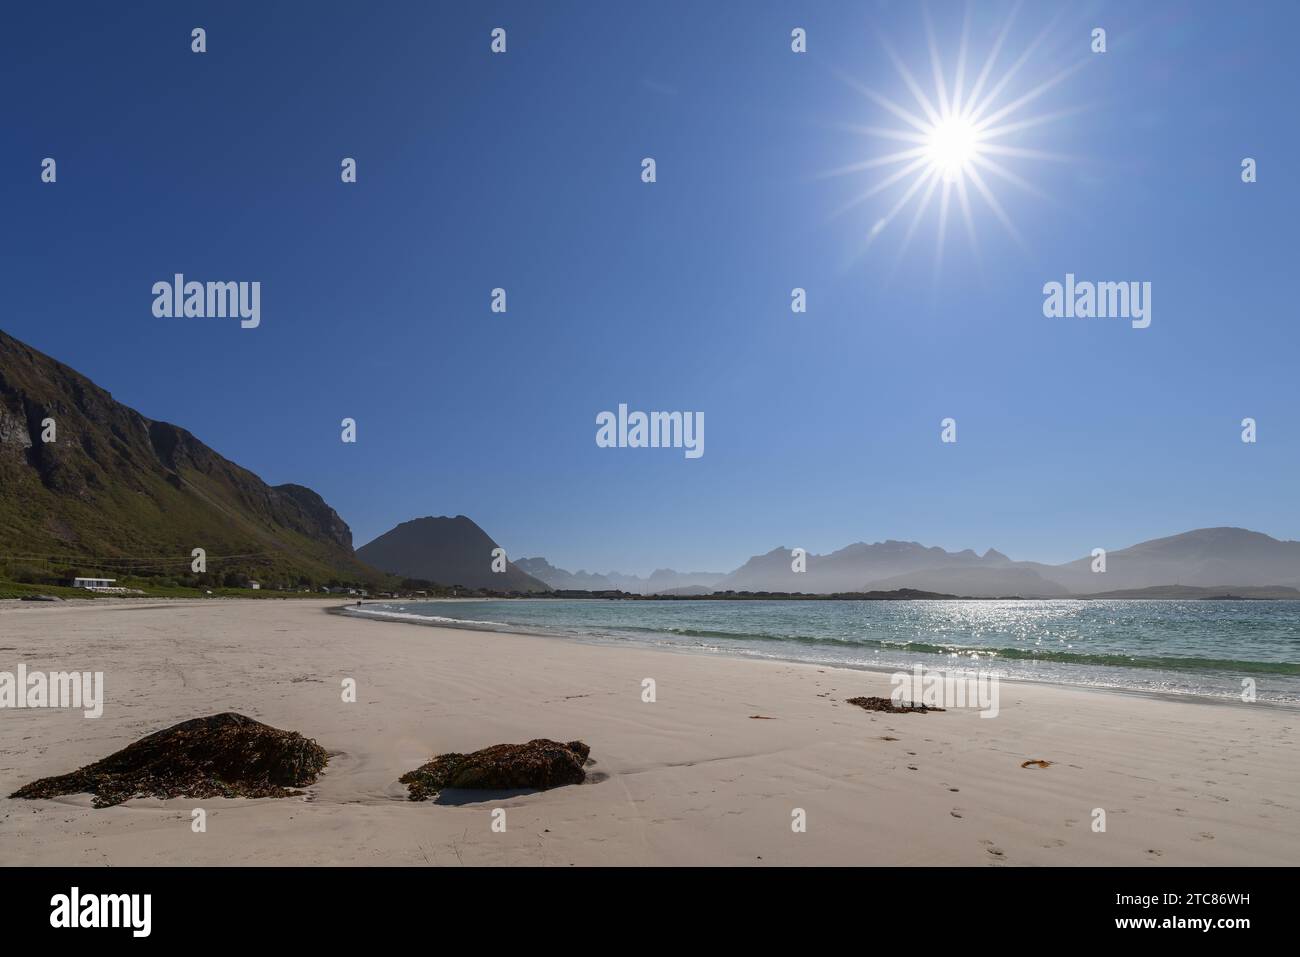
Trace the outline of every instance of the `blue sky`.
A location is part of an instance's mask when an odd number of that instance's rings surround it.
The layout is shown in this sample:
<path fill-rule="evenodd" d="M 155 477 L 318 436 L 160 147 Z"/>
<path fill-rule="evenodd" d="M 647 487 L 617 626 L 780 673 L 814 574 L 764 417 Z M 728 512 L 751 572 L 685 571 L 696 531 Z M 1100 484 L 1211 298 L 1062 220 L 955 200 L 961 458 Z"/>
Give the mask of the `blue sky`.
<path fill-rule="evenodd" d="M 1200 526 L 1232 524 L 1299 539 L 1300 432 L 1292 286 L 1298 206 L 1294 4 L 1168 3 L 1022 6 L 990 77 L 995 79 L 1047 29 L 1001 97 L 1006 104 L 1080 60 L 1079 68 L 1016 115 L 1075 110 L 1011 141 L 1072 159 L 998 158 L 1042 193 L 989 180 L 1024 243 L 1014 241 L 983 201 L 971 201 L 978 258 L 955 210 L 937 270 L 935 205 L 900 254 L 908 213 L 866 247 L 867 233 L 904 190 L 891 188 L 835 215 L 884 174 L 822 175 L 900 147 L 847 127 L 901 125 L 853 84 L 917 109 L 878 38 L 883 33 L 927 92 L 933 85 L 919 3 L 731 3 L 707 4 L 279 3 L 8 5 L 0 17 L 0 270 L 7 300 L 0 327 L 79 370 L 146 415 L 177 423 L 271 483 L 298 482 L 318 490 L 352 526 L 358 546 L 412 516 L 467 513 L 517 557 L 540 554 L 569 569 L 726 569 L 777 545 L 820 551 L 893 537 L 1054 562 Z M 191 279 L 261 281 L 262 324 L 153 317 L 151 285 L 179 271 Z M 595 414 L 624 402 L 634 409 L 703 411 L 707 452 L 596 448 Z M 1042 286 L 1070 272 L 1085 280 L 1152 282 L 1152 323 L 1044 318 Z M 972 8 L 968 72 L 976 72 L 1013 5 L 988 1 Z M 951 78 L 965 6 L 930 4 L 941 56 Z M 489 31 L 507 28 L 507 54 L 489 53 Z M 358 159 L 358 183 L 340 183 L 342 157 Z M 808 313 L 790 313 L 792 287 L 808 289 Z M 1107 28 L 1108 52 L 1089 53 L 1090 30 Z M 508 313 L 489 312 L 490 289 L 507 289 Z M 1242 417 L 1258 419 L 1259 442 L 1240 442 Z M 1238 164 L 1256 157 L 1260 181 L 1243 185 Z M 941 444 L 939 421 L 957 419 L 958 443 Z M 190 53 L 192 27 L 207 29 L 208 53 Z M 341 418 L 358 420 L 357 444 L 340 442 Z M 40 183 L 40 161 L 57 159 L 58 183 Z M 808 53 L 790 52 L 794 26 L 808 30 Z M 658 182 L 640 182 L 644 156 L 656 158 Z"/>

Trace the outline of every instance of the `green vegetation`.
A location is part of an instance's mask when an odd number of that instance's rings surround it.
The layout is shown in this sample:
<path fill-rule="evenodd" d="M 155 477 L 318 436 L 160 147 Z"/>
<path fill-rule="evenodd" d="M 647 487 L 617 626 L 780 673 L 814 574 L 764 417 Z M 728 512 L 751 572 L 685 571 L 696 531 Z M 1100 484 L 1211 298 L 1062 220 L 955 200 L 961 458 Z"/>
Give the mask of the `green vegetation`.
<path fill-rule="evenodd" d="M 262 570 L 252 574 L 230 570 L 220 574 L 121 572 L 110 567 L 48 566 L 0 561 L 0 600 L 39 596 L 49 596 L 67 599 L 91 599 L 108 600 L 123 597 L 188 598 L 226 597 L 251 598 L 312 598 L 331 597 L 346 599 L 360 597 L 346 593 L 351 589 L 372 599 L 384 596 L 412 598 L 476 594 L 472 590 L 449 588 L 422 580 L 377 574 L 366 580 L 344 580 L 334 577 L 315 579 L 300 576 L 277 581 Z M 123 593 L 97 592 L 67 585 L 75 577 L 113 578 L 115 587 L 126 589 Z M 249 587 L 249 581 L 258 581 L 259 589 Z"/>
<path fill-rule="evenodd" d="M 316 493 L 300 485 L 269 486 L 251 472 L 220 456 L 184 429 L 139 415 L 82 375 L 0 332 L 0 579 L 7 594 L 37 593 L 62 594 L 56 590 L 76 575 L 113 578 L 117 585 L 156 594 L 253 593 L 242 586 L 253 579 L 269 590 L 289 594 L 336 584 L 380 592 L 397 580 L 366 565 L 353 554 L 350 528 Z M 206 552 L 206 570 L 194 572 L 193 549 Z"/>

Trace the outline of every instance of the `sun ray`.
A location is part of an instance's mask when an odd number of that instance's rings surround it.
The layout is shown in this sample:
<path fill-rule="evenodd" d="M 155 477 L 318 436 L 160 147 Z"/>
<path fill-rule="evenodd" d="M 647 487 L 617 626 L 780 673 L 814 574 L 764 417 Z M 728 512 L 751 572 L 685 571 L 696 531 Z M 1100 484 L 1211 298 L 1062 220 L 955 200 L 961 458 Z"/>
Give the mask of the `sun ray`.
<path fill-rule="evenodd" d="M 955 73 L 954 89 L 952 101 L 952 111 L 959 116 L 962 112 L 962 101 L 966 66 L 971 10 L 970 0 L 967 0 L 964 11 L 957 63 Z"/>
<path fill-rule="evenodd" d="M 925 157 L 919 157 L 916 161 L 901 169 L 851 200 L 830 214 L 829 219 L 834 219 L 857 206 L 891 186 L 911 173 L 916 171 L 926 163 Z"/>
<path fill-rule="evenodd" d="M 990 140 L 1064 118 L 1084 111 L 1087 107 L 1077 106 L 1031 117 L 990 129 L 980 129 L 980 136 L 982 140 Z M 907 134 L 912 137 L 920 134 Z"/>
<path fill-rule="evenodd" d="M 1058 21 L 1059 21 L 1064 9 L 1058 11 L 1052 21 L 1032 40 L 1030 44 L 1013 63 L 998 81 L 996 85 L 970 114 L 972 121 L 977 122 L 982 118 L 985 112 L 996 100 L 998 96 L 1006 87 L 1041 44 Z"/>
<path fill-rule="evenodd" d="M 928 136 L 922 133 L 844 123 L 835 124 L 836 128 L 866 136 L 921 144 L 928 143 Z"/>
<path fill-rule="evenodd" d="M 929 152 L 928 146 L 922 145 L 908 149 L 847 165 L 818 174 L 816 178 L 821 179 L 836 177 L 894 164 L 919 157 L 926 157 Z"/>
<path fill-rule="evenodd" d="M 1069 212 L 1068 208 L 1061 200 L 1003 166 L 984 156 L 980 156 L 973 161 L 982 169 L 997 176 L 1057 210 Z"/>
<path fill-rule="evenodd" d="M 974 224 L 965 176 L 957 180 L 958 197 L 963 213 L 963 217 L 972 252 L 982 273 L 982 258 Z"/>
<path fill-rule="evenodd" d="M 928 187 L 912 219 L 896 256 L 890 274 L 891 278 L 897 270 L 909 246 L 926 211 L 929 207 L 930 201 L 939 182 L 940 176 L 936 170 L 931 170 L 925 175 L 928 179 Z"/>
<path fill-rule="evenodd" d="M 1021 247 L 1027 249 L 1027 245 L 1022 237 L 996 197 L 984 182 L 977 169 L 972 166 L 969 171 L 970 177 L 972 182 L 1011 236 Z"/>
<path fill-rule="evenodd" d="M 1015 185 L 1038 198 L 1048 201 L 1052 201 L 1050 196 L 1042 190 L 1022 177 L 998 163 L 984 156 L 976 156 L 972 158 L 972 163 Z"/>
<path fill-rule="evenodd" d="M 952 115 L 953 111 L 950 105 L 946 87 L 946 80 L 943 73 L 938 47 L 927 3 L 922 3 L 922 11 L 929 48 L 931 67 L 937 96 L 939 103 L 939 116 L 944 117 Z"/>
<path fill-rule="evenodd" d="M 886 215 L 876 222 L 870 231 L 869 242 L 873 241 L 906 206 L 911 198 L 929 179 L 934 174 L 925 173 L 915 179 L 912 184 Z"/>
<path fill-rule="evenodd" d="M 980 150 L 981 154 L 994 154 L 1021 158 L 1061 162 L 1075 162 L 1078 158 L 1069 154 L 1065 154 L 1029 148 L 1016 147 L 999 144 L 982 144 Z"/>
<path fill-rule="evenodd" d="M 887 39 L 882 36 L 880 41 L 900 77 L 924 111 L 931 125 L 939 122 L 940 116 L 922 90 L 910 72 L 889 43 Z"/>
<path fill-rule="evenodd" d="M 932 276 L 934 282 L 937 282 L 942 264 L 947 228 L 948 213 L 953 182 L 949 177 L 944 179 L 942 197 L 940 206 L 938 227 L 936 239 L 936 245 Z"/>
<path fill-rule="evenodd" d="M 846 76 L 841 74 L 841 78 L 854 89 L 861 94 L 923 133 L 927 132 L 929 127 L 925 121 L 916 117 L 904 108 L 899 106 L 892 101 Z"/>
<path fill-rule="evenodd" d="M 1017 0 L 1008 15 L 1002 29 L 996 39 L 972 90 L 968 102 L 974 104 L 979 102 L 979 97 L 988 78 L 1019 10 L 1023 0 Z"/>
<path fill-rule="evenodd" d="M 1081 59 L 1071 66 L 1059 72 L 1051 78 L 989 116 L 980 118 L 975 124 L 976 128 L 980 129 L 997 121 L 1032 101 L 1083 67 L 1088 61 Z"/>

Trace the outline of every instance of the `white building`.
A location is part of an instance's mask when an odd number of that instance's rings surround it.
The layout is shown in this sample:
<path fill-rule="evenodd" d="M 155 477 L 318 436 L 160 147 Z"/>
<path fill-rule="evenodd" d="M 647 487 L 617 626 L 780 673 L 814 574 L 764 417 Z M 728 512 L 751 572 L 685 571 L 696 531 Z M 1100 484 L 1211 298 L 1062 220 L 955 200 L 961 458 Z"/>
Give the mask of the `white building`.
<path fill-rule="evenodd" d="M 115 583 L 116 579 L 101 578 L 75 577 L 72 581 L 72 587 L 82 588 L 90 590 L 104 589 L 113 587 Z"/>

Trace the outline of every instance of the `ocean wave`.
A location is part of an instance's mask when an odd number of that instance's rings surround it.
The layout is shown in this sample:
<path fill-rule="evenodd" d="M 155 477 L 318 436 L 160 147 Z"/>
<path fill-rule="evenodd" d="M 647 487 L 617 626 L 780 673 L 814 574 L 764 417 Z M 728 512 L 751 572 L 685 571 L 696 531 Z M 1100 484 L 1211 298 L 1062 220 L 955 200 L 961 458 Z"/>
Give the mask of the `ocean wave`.
<path fill-rule="evenodd" d="M 706 640 L 757 641 L 840 648 L 851 647 L 960 657 L 1036 661 L 1160 670 L 1193 671 L 1211 670 L 1284 675 L 1300 675 L 1300 664 L 1236 659 L 1160 655 L 1136 655 L 1120 653 L 1091 653 L 1010 647 L 971 646 L 952 643 L 940 644 L 894 639 L 840 638 L 759 632 L 744 632 L 689 628 L 661 628 L 624 625 L 622 631 Z"/>
<path fill-rule="evenodd" d="M 484 621 L 414 613 L 365 608 L 346 607 L 341 610 L 346 614 L 379 619 L 409 621 L 441 625 L 494 628 L 507 628 L 514 627 L 507 623 L 491 621 Z"/>

